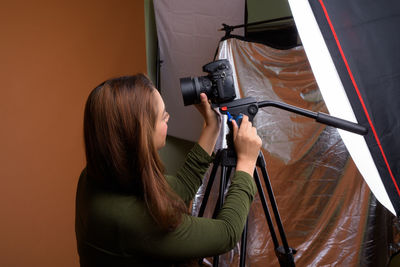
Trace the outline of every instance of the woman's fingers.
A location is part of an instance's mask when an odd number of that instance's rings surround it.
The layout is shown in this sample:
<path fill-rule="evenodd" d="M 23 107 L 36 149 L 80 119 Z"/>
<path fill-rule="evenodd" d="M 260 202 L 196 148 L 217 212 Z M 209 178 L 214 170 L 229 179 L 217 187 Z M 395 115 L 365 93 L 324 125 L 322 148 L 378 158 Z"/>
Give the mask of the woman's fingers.
<path fill-rule="evenodd" d="M 252 124 L 249 120 L 248 116 L 244 115 L 239 129 L 235 121 L 232 121 L 233 127 L 233 132 L 235 144 L 236 149 L 238 153 L 242 153 L 247 156 L 251 156 L 251 154 L 255 154 L 261 145 L 261 140 L 257 133 L 256 128 L 252 126 Z"/>
<path fill-rule="evenodd" d="M 235 123 L 237 129 L 236 137 L 239 133 L 242 135 L 248 132 L 248 128 L 249 130 L 252 126 L 252 123 L 250 122 L 248 117 L 247 115 L 243 115 L 242 118 L 240 125 L 241 126 L 238 126 L 235 120 L 232 120 L 233 123 Z M 235 134 L 234 135 L 235 137 Z"/>
<path fill-rule="evenodd" d="M 236 166 L 237 170 L 245 171 L 251 175 L 253 174 L 254 169 L 261 145 L 261 140 L 257 133 L 256 129 L 249 120 L 248 116 L 245 115 L 244 114 L 239 128 L 236 121 L 232 120 L 234 140 L 235 147 L 238 161 Z"/>
<path fill-rule="evenodd" d="M 215 111 L 213 110 L 206 94 L 205 93 L 201 93 L 200 96 L 200 103 L 195 105 L 195 106 L 203 117 L 205 119 L 206 123 L 209 123 L 214 121 L 217 119 L 217 115 Z"/>
<path fill-rule="evenodd" d="M 206 94 L 205 93 L 201 93 L 200 96 L 201 102 L 207 104 L 208 104 L 208 98 Z"/>
<path fill-rule="evenodd" d="M 235 120 L 231 120 L 231 121 L 233 128 L 233 140 L 235 140 L 238 132 L 238 126 Z"/>

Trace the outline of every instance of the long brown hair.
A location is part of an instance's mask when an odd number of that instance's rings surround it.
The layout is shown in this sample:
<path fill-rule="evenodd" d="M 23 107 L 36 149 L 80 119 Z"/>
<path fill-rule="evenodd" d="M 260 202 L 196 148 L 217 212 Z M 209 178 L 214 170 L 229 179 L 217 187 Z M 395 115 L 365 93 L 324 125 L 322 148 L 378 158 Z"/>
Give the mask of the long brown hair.
<path fill-rule="evenodd" d="M 143 74 L 132 75 L 108 80 L 95 88 L 90 94 L 86 103 L 84 118 L 84 136 L 88 176 L 101 184 L 111 188 L 134 194 L 144 200 L 152 217 L 163 229 L 172 230 L 180 223 L 182 212 L 188 212 L 185 204 L 170 188 L 163 174 L 164 168 L 153 142 L 153 137 L 157 116 L 155 103 L 153 94 L 155 89 L 150 80 Z"/>

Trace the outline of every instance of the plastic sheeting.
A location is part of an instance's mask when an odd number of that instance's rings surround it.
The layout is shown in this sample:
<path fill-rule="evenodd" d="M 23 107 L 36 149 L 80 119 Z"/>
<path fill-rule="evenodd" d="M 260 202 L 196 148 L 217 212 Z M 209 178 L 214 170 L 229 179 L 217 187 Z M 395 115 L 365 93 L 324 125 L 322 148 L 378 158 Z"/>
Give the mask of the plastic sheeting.
<path fill-rule="evenodd" d="M 398 230 L 394 226 L 394 217 L 375 200 L 353 162 L 336 129 L 318 123 L 311 119 L 273 107 L 259 109 L 254 122 L 263 141 L 263 151 L 266 161 L 268 174 L 273 188 L 289 246 L 297 250 L 295 257 L 295 266 L 386 266 L 391 254 L 398 250 Z M 302 47 L 285 50 L 277 50 L 261 44 L 251 43 L 235 39 L 229 39 L 220 44 L 229 47 L 242 97 L 254 96 L 258 101 L 271 100 L 283 102 L 306 109 L 328 113 Z M 279 266 L 262 206 L 257 194 L 249 216 L 246 266 Z M 220 257 L 220 265 L 225 266 L 237 266 L 239 253 L 239 247 Z M 210 216 L 212 208 L 218 195 L 217 183 L 216 181 L 207 207 L 210 211 L 204 216 Z M 198 208 L 204 190 L 200 190 L 194 204 L 194 214 Z"/>

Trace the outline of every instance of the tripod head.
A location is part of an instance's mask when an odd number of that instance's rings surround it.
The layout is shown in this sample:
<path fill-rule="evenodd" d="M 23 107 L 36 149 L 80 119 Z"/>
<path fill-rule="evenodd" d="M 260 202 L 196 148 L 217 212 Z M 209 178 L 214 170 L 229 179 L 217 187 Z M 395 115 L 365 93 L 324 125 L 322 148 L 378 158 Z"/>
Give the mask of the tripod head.
<path fill-rule="evenodd" d="M 275 101 L 264 101 L 258 102 L 252 97 L 248 97 L 226 103 L 213 105 L 213 107 L 218 107 L 221 114 L 231 114 L 235 118 L 242 114 L 248 116 L 250 121 L 254 121 L 253 120 L 258 111 L 260 107 L 272 106 L 292 112 L 298 114 L 308 117 L 313 118 L 320 123 L 338 128 L 358 134 L 362 135 L 366 135 L 368 132 L 368 128 L 356 123 L 334 117 L 324 113 L 310 111 L 281 102 Z"/>
<path fill-rule="evenodd" d="M 229 114 L 234 118 L 236 118 L 243 114 L 248 116 L 250 121 L 252 122 L 254 118 L 258 111 L 258 104 L 256 100 L 252 97 L 248 97 L 221 104 L 213 105 L 213 107 L 219 107 L 220 113 L 223 114 Z"/>

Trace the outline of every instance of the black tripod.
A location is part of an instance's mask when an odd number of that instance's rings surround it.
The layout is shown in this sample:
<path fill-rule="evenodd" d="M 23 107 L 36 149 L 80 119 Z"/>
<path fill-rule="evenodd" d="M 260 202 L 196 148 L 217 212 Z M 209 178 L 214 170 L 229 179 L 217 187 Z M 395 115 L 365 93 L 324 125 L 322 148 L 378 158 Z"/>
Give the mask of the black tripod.
<path fill-rule="evenodd" d="M 228 114 L 236 117 L 242 114 L 248 115 L 251 122 L 258 111 L 259 107 L 272 106 L 276 107 L 308 117 L 314 118 L 318 122 L 339 128 L 359 134 L 365 135 L 367 132 L 367 128 L 357 124 L 327 115 L 323 113 L 317 113 L 289 105 L 284 103 L 272 101 L 264 101 L 259 103 L 253 98 L 249 97 L 218 106 L 222 114 Z M 261 171 L 275 220 L 280 236 L 282 242 L 282 246 L 280 246 L 274 227 L 258 172 L 257 167 L 254 172 L 254 177 L 261 202 L 268 225 L 276 254 L 281 267 L 295 267 L 294 256 L 296 250 L 289 247 L 283 227 L 274 195 L 268 174 L 264 157 L 260 151 L 257 161 L 257 166 Z M 219 166 L 221 170 L 221 176 L 218 200 L 212 218 L 216 217 L 217 213 L 222 206 L 224 201 L 224 193 L 228 184 L 229 178 L 233 169 L 236 165 L 236 154 L 233 148 L 233 139 L 230 133 L 227 137 L 227 149 L 222 149 L 217 151 L 209 179 L 199 211 L 198 217 L 203 216 L 215 178 Z M 240 250 L 240 266 L 245 266 L 246 256 L 247 234 L 247 222 L 242 235 Z M 218 266 L 219 262 L 219 256 L 215 256 L 213 262 L 213 266 Z"/>

